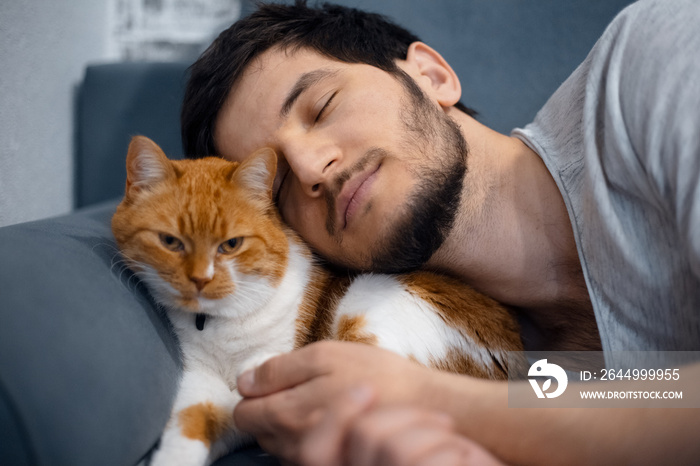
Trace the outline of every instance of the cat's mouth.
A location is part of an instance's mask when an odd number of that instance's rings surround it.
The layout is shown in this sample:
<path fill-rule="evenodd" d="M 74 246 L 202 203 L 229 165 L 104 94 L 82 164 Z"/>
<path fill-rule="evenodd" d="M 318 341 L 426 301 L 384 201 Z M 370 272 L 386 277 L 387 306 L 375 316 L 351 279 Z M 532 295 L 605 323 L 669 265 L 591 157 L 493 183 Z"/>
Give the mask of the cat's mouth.
<path fill-rule="evenodd" d="M 182 296 L 177 300 L 179 305 L 187 310 L 194 312 L 198 312 L 201 306 L 200 305 L 199 297 L 188 297 Z"/>
<path fill-rule="evenodd" d="M 184 307 L 196 312 L 200 311 L 203 303 L 203 301 L 217 301 L 226 297 L 229 293 L 225 292 L 209 291 L 201 291 L 196 293 L 188 292 L 181 292 L 178 298 L 179 304 Z"/>

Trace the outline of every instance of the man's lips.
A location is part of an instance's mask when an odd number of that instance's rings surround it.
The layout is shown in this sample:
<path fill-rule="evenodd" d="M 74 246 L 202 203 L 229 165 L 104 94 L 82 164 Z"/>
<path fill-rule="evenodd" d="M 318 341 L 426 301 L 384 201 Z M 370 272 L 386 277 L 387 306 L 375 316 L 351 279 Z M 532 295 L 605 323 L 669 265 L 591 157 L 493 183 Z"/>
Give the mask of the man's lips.
<path fill-rule="evenodd" d="M 342 229 L 346 228 L 349 222 L 359 206 L 361 205 L 365 195 L 376 177 L 377 172 L 381 166 L 381 163 L 371 166 L 367 169 L 357 174 L 345 183 L 336 201 L 336 225 L 342 225 Z"/>

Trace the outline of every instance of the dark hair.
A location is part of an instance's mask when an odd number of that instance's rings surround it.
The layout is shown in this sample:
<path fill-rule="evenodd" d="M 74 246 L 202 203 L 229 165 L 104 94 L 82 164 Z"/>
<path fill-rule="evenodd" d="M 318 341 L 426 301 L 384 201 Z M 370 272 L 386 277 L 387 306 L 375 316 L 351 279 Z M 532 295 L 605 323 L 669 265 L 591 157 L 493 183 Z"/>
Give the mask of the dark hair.
<path fill-rule="evenodd" d="M 368 64 L 396 75 L 399 69 L 394 60 L 406 58 L 409 45 L 420 38 L 381 15 L 325 3 L 319 7 L 308 7 L 305 0 L 298 0 L 293 4 L 259 4 L 258 9 L 247 17 L 238 21 L 219 35 L 191 67 L 181 113 L 181 133 L 185 154 L 189 157 L 200 157 L 217 154 L 213 132 L 217 116 L 232 88 L 251 61 L 273 46 L 296 49 L 305 47 L 342 62 Z M 477 113 L 458 102 L 456 107 L 470 115 Z"/>

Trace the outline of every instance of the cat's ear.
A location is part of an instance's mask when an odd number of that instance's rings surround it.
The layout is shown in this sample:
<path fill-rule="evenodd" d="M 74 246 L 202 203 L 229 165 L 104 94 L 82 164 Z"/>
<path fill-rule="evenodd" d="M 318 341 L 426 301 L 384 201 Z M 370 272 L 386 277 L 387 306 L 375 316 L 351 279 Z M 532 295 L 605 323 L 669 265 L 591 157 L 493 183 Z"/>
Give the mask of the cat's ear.
<path fill-rule="evenodd" d="M 164 180 L 176 176 L 175 170 L 172 164 L 159 146 L 149 138 L 142 136 L 134 136 L 131 141 L 128 150 L 126 165 L 127 173 L 126 192 L 127 196 L 132 195 L 144 189 L 147 189 Z"/>
<path fill-rule="evenodd" d="M 277 163 L 277 155 L 273 149 L 269 148 L 264 148 L 255 152 L 242 162 L 238 168 L 234 171 L 232 179 L 234 183 L 243 187 L 255 198 L 269 204 L 272 200 L 272 189 L 276 173 Z"/>

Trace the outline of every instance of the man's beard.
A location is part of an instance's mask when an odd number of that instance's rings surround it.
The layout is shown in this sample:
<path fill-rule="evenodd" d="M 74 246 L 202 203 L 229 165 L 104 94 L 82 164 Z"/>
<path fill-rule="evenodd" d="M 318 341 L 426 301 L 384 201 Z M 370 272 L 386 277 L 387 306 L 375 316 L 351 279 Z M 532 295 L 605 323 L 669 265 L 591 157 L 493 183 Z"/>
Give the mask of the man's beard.
<path fill-rule="evenodd" d="M 460 203 L 464 178 L 466 174 L 468 147 L 459 127 L 451 118 L 432 104 L 412 78 L 399 72 L 398 78 L 404 86 L 410 102 L 406 102 L 404 123 L 407 136 L 406 144 L 418 148 L 423 160 L 416 160 L 416 173 L 420 181 L 408 200 L 399 219 L 388 226 L 391 230 L 377 249 L 371 252 L 371 263 L 369 270 L 377 272 L 394 273 L 404 272 L 420 268 L 443 243 L 452 228 Z"/>

